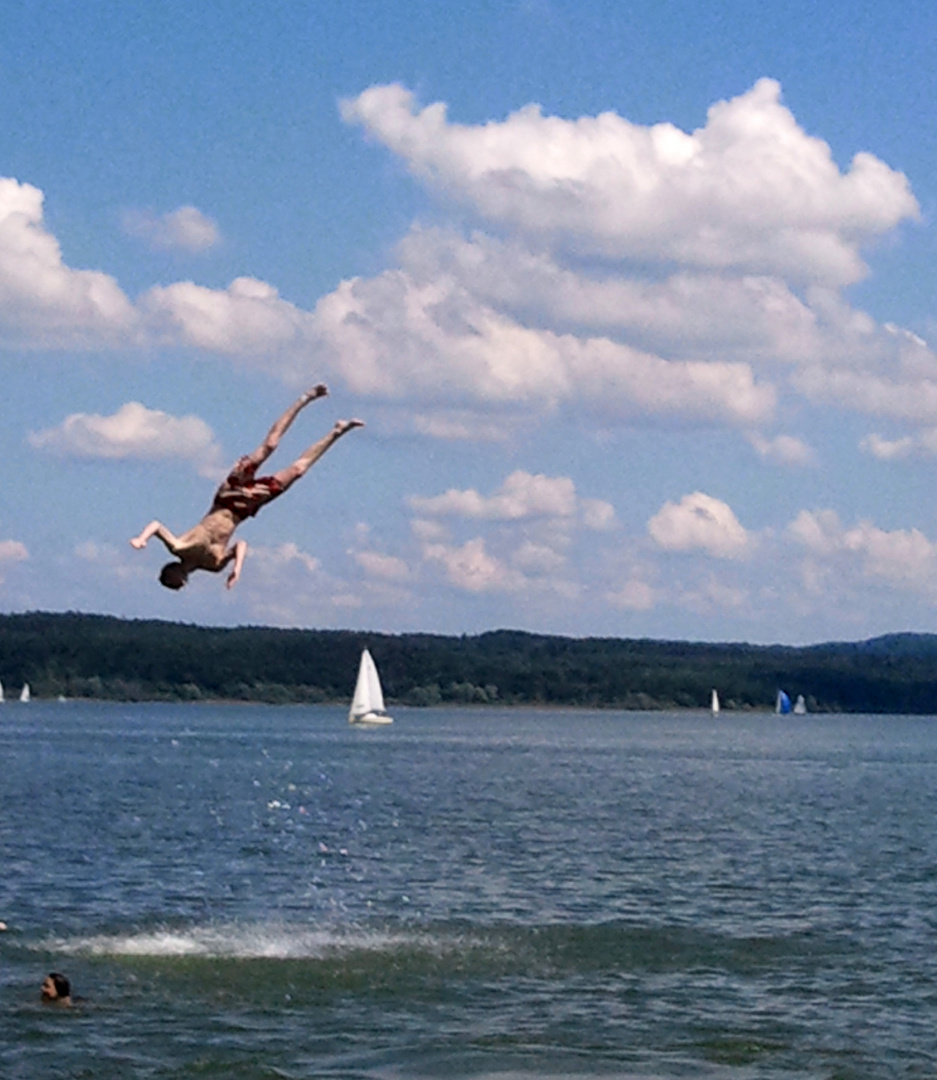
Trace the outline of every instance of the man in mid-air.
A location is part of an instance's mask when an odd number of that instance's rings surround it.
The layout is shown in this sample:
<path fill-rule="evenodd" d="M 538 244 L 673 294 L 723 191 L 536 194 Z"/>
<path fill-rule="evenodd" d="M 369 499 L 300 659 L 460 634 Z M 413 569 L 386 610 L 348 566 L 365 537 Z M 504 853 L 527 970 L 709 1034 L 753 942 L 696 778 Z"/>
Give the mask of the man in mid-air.
<path fill-rule="evenodd" d="M 254 452 L 240 458 L 217 491 L 209 511 L 197 525 L 178 538 L 156 519 L 129 542 L 134 548 L 143 549 L 152 536 L 156 535 L 177 559 L 162 568 L 158 579 L 165 587 L 176 590 L 183 588 L 192 570 L 219 572 L 233 562 L 233 567 L 227 579 L 227 587 L 231 588 L 239 579 L 247 549 L 246 541 L 240 540 L 229 546 L 233 534 L 238 525 L 285 491 L 298 479 L 344 434 L 364 423 L 356 419 L 338 421 L 328 434 L 310 447 L 292 464 L 269 476 L 256 477 L 257 468 L 271 455 L 298 414 L 307 404 L 328 394 L 326 386 L 320 383 L 302 395 L 274 424 L 264 440 Z"/>

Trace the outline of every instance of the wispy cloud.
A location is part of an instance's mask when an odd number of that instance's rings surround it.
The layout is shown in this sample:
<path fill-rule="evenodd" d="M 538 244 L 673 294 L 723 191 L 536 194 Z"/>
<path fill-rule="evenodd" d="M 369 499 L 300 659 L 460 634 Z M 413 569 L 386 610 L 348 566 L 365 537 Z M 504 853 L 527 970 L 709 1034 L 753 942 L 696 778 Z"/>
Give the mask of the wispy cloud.
<path fill-rule="evenodd" d="M 27 561 L 30 556 L 26 545 L 19 541 L 10 539 L 0 540 L 0 585 L 5 581 L 5 569 L 14 564 Z"/>
<path fill-rule="evenodd" d="M 18 541 L 8 539 L 0 541 L 0 564 L 5 563 L 24 561 L 29 558 L 28 550 L 24 544 Z"/>
<path fill-rule="evenodd" d="M 785 466 L 801 467 L 813 464 L 815 460 L 814 451 L 806 442 L 794 436 L 780 435 L 770 438 L 751 431 L 747 436 L 750 443 L 760 457 L 767 461 Z"/>
<path fill-rule="evenodd" d="M 357 550 L 353 549 L 349 553 L 356 563 L 365 573 L 368 577 L 393 582 L 406 582 L 413 576 L 407 563 L 403 558 L 369 549 L 365 550 Z"/>
<path fill-rule="evenodd" d="M 910 457 L 925 457 L 937 455 L 937 428 L 927 428 L 910 435 L 906 435 L 893 439 L 888 439 L 875 432 L 861 439 L 859 446 L 861 450 L 882 461 L 891 461 L 900 460 Z"/>
<path fill-rule="evenodd" d="M 154 250 L 179 251 L 190 253 L 201 253 L 217 246 L 222 239 L 217 223 L 194 206 L 188 205 L 162 214 L 157 214 L 148 210 L 126 210 L 122 218 L 123 229 L 128 235 L 141 239 Z"/>
<path fill-rule="evenodd" d="M 937 596 L 937 544 L 930 540 L 917 528 L 892 530 L 885 530 L 868 521 L 861 521 L 849 528 L 842 525 L 836 511 L 828 510 L 801 511 L 788 528 L 788 534 L 812 556 L 844 569 L 856 563 L 867 578 L 884 580 L 899 588 L 920 590 Z"/>

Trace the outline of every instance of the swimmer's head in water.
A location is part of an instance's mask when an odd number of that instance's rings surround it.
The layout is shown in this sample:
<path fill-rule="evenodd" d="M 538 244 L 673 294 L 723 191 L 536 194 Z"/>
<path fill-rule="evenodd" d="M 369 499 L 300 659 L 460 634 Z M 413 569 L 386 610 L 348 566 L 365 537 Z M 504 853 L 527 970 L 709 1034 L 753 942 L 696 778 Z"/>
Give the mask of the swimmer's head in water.
<path fill-rule="evenodd" d="M 64 1001 L 70 998 L 70 984 L 68 979 L 63 975 L 54 971 L 48 975 L 43 982 L 41 989 L 43 999 L 47 1001 Z"/>

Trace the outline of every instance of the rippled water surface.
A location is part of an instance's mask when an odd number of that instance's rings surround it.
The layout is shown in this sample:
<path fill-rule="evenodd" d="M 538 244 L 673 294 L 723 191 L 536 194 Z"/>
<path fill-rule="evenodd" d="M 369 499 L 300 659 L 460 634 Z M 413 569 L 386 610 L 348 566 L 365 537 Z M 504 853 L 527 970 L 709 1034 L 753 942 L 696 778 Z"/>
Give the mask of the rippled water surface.
<path fill-rule="evenodd" d="M 0 916 L 10 927 L 0 938 L 0 1077 L 233 1077 L 645 1077 L 822 1078 L 828 1080 L 937 1077 L 937 723 L 933 718 L 609 713 L 532 710 L 400 710 L 390 729 L 349 729 L 342 709 L 235 706 L 132 706 L 37 702 L 0 705 Z M 40 1006 L 38 985 L 49 970 L 65 971 L 82 999 L 71 1011 Z"/>

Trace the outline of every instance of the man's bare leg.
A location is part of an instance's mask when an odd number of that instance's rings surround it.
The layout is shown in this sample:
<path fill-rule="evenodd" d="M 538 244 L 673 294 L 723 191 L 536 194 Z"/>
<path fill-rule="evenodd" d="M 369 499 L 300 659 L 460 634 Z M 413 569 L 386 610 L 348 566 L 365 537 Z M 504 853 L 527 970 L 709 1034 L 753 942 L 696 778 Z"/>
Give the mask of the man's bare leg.
<path fill-rule="evenodd" d="M 275 422 L 262 443 L 248 457 L 251 462 L 258 466 L 270 456 L 277 447 L 282 437 L 291 425 L 300 411 L 313 401 L 328 394 L 327 387 L 323 384 L 318 384 L 299 397 Z"/>
<path fill-rule="evenodd" d="M 358 419 L 338 421 L 329 433 L 310 447 L 291 465 L 275 473 L 275 477 L 283 486 L 284 490 L 306 473 L 339 438 L 355 428 L 364 426 L 364 422 Z"/>

